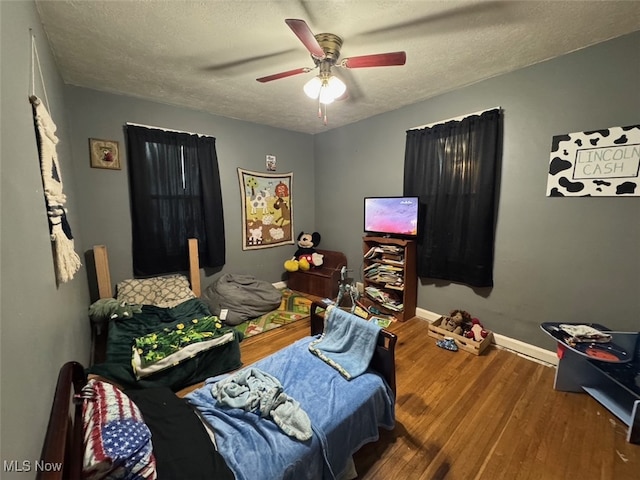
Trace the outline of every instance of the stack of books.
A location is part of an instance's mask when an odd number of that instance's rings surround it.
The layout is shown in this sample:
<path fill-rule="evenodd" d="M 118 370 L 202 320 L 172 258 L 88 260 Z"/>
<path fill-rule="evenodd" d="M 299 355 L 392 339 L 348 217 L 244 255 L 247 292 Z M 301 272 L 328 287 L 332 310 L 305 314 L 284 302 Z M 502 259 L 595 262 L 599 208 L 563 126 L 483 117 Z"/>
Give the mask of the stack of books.
<path fill-rule="evenodd" d="M 386 292 L 378 288 L 371 286 L 366 286 L 365 289 L 365 294 L 370 298 L 382 306 L 383 308 L 394 311 L 402 311 L 404 307 L 402 303 L 390 295 Z"/>
<path fill-rule="evenodd" d="M 403 252 L 403 248 L 393 245 L 377 245 L 370 248 L 369 251 L 364 254 L 365 259 L 373 260 L 374 259 L 390 263 L 402 265 L 404 264 Z"/>
<path fill-rule="evenodd" d="M 387 287 L 402 290 L 404 287 L 403 269 L 400 267 L 387 264 L 377 263 L 373 263 L 365 268 L 363 273 L 366 279 L 372 282 L 383 284 Z"/>

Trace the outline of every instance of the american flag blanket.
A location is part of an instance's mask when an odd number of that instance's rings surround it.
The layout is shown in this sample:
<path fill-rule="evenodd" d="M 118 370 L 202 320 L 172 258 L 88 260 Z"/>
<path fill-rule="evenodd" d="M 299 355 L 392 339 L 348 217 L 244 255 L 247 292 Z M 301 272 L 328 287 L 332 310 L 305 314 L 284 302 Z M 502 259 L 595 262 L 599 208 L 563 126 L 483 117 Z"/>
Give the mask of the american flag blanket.
<path fill-rule="evenodd" d="M 84 451 L 83 468 L 84 477 L 93 480 L 103 479 L 150 480 L 157 479 L 155 458 L 152 451 L 151 434 L 137 406 L 121 391 L 109 383 L 91 379 L 83 389 L 82 394 L 84 399 L 83 412 Z"/>

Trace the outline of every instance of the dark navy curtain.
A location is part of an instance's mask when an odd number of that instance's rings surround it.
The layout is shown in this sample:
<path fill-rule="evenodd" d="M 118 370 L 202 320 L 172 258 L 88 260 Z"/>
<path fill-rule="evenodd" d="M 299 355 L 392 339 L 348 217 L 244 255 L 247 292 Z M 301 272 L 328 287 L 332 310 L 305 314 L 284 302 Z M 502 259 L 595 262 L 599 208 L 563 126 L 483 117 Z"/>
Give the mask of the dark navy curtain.
<path fill-rule="evenodd" d="M 460 121 L 452 121 L 426 128 L 407 131 L 404 170 L 404 195 L 420 197 L 422 214 L 418 237 L 418 273 L 420 277 L 454 281 L 477 287 L 492 287 L 493 283 L 494 240 L 502 138 L 502 126 L 500 109 L 495 109 L 467 117 Z"/>
<path fill-rule="evenodd" d="M 200 263 L 204 267 L 219 267 L 225 264 L 225 239 L 223 209 L 215 138 L 143 127 L 127 125 L 126 130 L 131 204 L 133 269 L 136 276 L 146 276 L 188 270 L 188 238 L 198 238 Z"/>

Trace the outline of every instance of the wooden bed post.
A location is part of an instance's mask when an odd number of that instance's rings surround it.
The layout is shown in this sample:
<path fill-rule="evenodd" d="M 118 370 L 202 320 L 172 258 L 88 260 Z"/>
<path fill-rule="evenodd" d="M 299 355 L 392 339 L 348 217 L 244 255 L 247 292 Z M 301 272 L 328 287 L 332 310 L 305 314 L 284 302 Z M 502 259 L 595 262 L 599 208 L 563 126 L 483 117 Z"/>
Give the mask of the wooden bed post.
<path fill-rule="evenodd" d="M 200 272 L 199 265 L 198 242 L 197 238 L 188 238 L 189 260 L 189 272 L 191 287 L 192 290 L 197 297 L 201 297 L 201 291 Z"/>
<path fill-rule="evenodd" d="M 99 298 L 113 298 L 113 289 L 111 281 L 107 249 L 106 245 L 95 245 L 93 248 L 94 259 Z M 191 284 L 191 288 L 198 298 L 201 294 L 201 286 L 198 247 L 198 241 L 195 237 L 188 239 L 189 269 L 189 279 Z"/>
<path fill-rule="evenodd" d="M 74 362 L 66 362 L 60 370 L 56 386 L 54 399 L 51 410 L 44 442 L 41 453 L 40 462 L 45 465 L 59 465 L 63 468 L 50 470 L 36 468 L 36 480 L 82 480 L 83 454 L 84 450 L 83 439 L 82 408 L 82 398 L 75 395 L 81 395 L 81 390 L 87 381 L 84 369 L 81 364 Z"/>
<path fill-rule="evenodd" d="M 112 298 L 113 294 L 108 261 L 107 249 L 105 245 L 97 245 L 93 247 L 94 259 L 98 289 L 99 298 Z"/>

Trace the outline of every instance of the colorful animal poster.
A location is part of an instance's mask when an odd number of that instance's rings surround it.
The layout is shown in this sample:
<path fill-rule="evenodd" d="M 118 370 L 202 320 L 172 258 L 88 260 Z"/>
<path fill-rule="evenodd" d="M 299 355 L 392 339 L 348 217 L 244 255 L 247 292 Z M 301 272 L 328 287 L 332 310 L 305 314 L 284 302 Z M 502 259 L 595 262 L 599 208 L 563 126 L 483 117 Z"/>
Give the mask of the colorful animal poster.
<path fill-rule="evenodd" d="M 243 250 L 250 250 L 290 244 L 294 244 L 292 220 L 293 216 L 292 193 L 293 172 L 276 174 L 270 173 L 254 172 L 238 168 L 238 173 L 241 196 L 242 208 Z"/>

